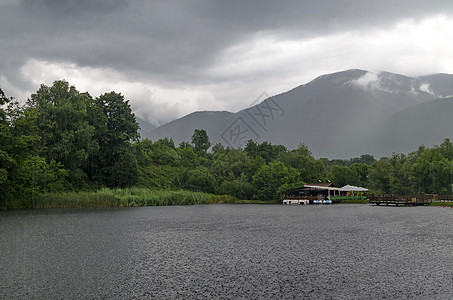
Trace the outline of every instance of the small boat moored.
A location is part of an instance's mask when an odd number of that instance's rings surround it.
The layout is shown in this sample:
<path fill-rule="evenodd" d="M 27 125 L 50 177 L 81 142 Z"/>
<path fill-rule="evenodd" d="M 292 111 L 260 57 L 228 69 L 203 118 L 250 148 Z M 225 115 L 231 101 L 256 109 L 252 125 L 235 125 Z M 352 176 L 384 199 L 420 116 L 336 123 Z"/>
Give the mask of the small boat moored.
<path fill-rule="evenodd" d="M 290 205 L 295 204 L 301 205 L 300 204 L 304 205 L 308 205 L 309 204 L 309 200 L 303 199 L 285 199 L 281 202 L 284 204 Z"/>

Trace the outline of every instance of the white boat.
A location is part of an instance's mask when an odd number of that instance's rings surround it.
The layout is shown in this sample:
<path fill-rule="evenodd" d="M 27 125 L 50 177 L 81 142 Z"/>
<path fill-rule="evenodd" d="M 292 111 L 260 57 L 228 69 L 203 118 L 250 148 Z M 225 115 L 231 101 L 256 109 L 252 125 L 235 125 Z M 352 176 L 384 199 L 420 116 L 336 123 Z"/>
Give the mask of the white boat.
<path fill-rule="evenodd" d="M 304 205 L 308 205 L 309 204 L 309 200 L 303 199 L 285 199 L 281 202 L 284 204 L 290 205 L 295 204 L 301 205 L 300 204 Z"/>

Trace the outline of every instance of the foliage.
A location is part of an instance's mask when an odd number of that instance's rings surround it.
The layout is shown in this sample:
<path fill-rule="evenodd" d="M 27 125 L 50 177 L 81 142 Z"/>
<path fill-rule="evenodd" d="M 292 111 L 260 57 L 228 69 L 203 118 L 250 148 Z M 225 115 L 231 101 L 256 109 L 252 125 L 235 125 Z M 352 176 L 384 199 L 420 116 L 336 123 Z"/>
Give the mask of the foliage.
<path fill-rule="evenodd" d="M 150 189 L 139 188 L 111 189 L 105 188 L 94 192 L 80 192 L 52 193 L 40 195 L 36 200 L 36 208 L 72 208 L 95 207 L 125 207 L 148 206 L 179 205 L 189 205 L 206 204 L 224 202 L 235 202 L 234 198 L 228 197 L 220 197 L 210 194 L 197 192 L 185 191 L 150 190 Z"/>
<path fill-rule="evenodd" d="M 353 185 L 359 185 L 360 183 L 360 178 L 356 171 L 353 168 L 349 167 L 343 167 L 336 165 L 335 164 L 332 168 L 331 173 L 332 182 L 333 182 L 338 186 L 343 186 L 348 184 Z"/>
<path fill-rule="evenodd" d="M 92 157 L 92 164 L 95 166 L 93 172 L 96 172 L 96 178 L 108 186 L 113 187 L 128 187 L 134 185 L 138 179 L 138 167 L 136 155 L 132 154 L 132 143 L 138 140 L 139 136 L 138 131 L 139 127 L 128 101 L 119 93 L 112 92 L 104 94 L 97 98 L 91 108 L 91 114 L 94 115 L 93 120 L 95 128 L 94 136 L 99 145 L 99 150 L 98 154 Z"/>
<path fill-rule="evenodd" d="M 287 150 L 285 146 L 279 145 L 273 145 L 266 141 L 260 144 L 257 143 L 252 140 L 249 140 L 246 145 L 244 150 L 246 151 L 248 155 L 255 158 L 256 157 L 262 157 L 265 161 L 267 163 L 276 160 L 279 154 L 286 151 Z"/>
<path fill-rule="evenodd" d="M 44 147 L 42 154 L 48 162 L 54 160 L 63 164 L 68 170 L 70 175 L 69 180 L 76 187 L 81 187 L 84 181 L 83 170 L 86 166 L 88 157 L 97 151 L 97 143 L 93 138 L 95 128 L 88 121 L 88 107 L 92 97 L 87 93 L 79 93 L 74 86 L 70 86 L 68 82 L 64 81 L 57 81 L 50 87 L 41 84 L 40 89 L 34 94 L 32 94 L 28 104 L 27 112 L 36 116 L 36 123 L 30 122 L 30 125 L 35 125 L 40 138 L 40 142 Z"/>
<path fill-rule="evenodd" d="M 214 177 L 209 171 L 206 167 L 201 166 L 193 169 L 186 168 L 182 169 L 176 177 L 174 183 L 177 188 L 190 190 L 195 191 L 200 191 L 209 193 L 213 193 L 215 190 L 215 184 L 216 182 Z"/>
<path fill-rule="evenodd" d="M 315 182 L 320 179 L 324 179 L 326 176 L 326 172 L 324 164 L 320 161 L 315 159 L 312 155 L 311 151 L 304 145 L 300 145 L 297 149 L 291 151 L 285 152 L 281 151 L 279 156 L 279 160 L 283 162 L 286 166 L 295 168 L 300 174 L 302 181 L 309 182 Z"/>
<path fill-rule="evenodd" d="M 192 143 L 196 152 L 206 152 L 209 148 L 211 144 L 209 140 L 209 138 L 205 130 L 203 129 L 195 129 L 194 133 L 192 136 Z"/>
<path fill-rule="evenodd" d="M 240 177 L 229 181 L 224 181 L 220 184 L 219 188 L 218 193 L 221 194 L 231 195 L 239 199 L 248 200 L 246 199 L 251 199 L 254 193 L 254 189 L 252 183 L 248 182 L 244 175 Z"/>
<path fill-rule="evenodd" d="M 261 200 L 273 200 L 277 197 L 277 193 L 280 187 L 285 184 L 289 184 L 298 182 L 300 175 L 297 170 L 291 167 L 287 167 L 281 162 L 272 162 L 267 165 L 263 165 L 257 172 L 253 177 L 252 183 L 255 189 L 254 199 Z"/>
<path fill-rule="evenodd" d="M 307 147 L 302 144 L 296 149 L 287 149 L 283 146 L 249 140 L 243 149 L 226 148 L 217 142 L 212 148 L 207 132 L 202 129 L 195 129 L 191 141 L 184 141 L 176 147 L 172 138 L 165 138 L 154 141 L 139 138 L 137 122 L 128 101 L 120 93 L 112 92 L 106 93 L 94 99 L 87 93 L 82 93 L 65 81 L 55 81 L 51 87 L 42 85 L 25 104 L 7 97 L 0 88 L 0 208 L 121 206 L 162 205 L 225 202 L 236 202 L 238 198 L 245 203 L 251 200 L 266 203 L 276 201 L 284 189 L 302 186 L 306 183 L 330 181 L 338 187 L 348 184 L 366 187 L 374 194 L 416 194 L 433 193 L 453 195 L 453 144 L 448 138 L 438 146 L 430 148 L 423 146 L 408 154 L 394 154 L 390 157 L 377 160 L 368 154 L 346 160 L 315 158 Z"/>

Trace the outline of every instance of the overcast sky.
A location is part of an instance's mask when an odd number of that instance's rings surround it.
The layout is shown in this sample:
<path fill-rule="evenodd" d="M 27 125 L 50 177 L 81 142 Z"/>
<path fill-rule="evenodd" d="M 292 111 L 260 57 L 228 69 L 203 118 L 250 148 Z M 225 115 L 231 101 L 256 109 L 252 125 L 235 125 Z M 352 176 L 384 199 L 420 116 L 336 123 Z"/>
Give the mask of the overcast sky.
<path fill-rule="evenodd" d="M 353 68 L 358 68 L 376 72 L 383 70 L 412 76 L 435 73 L 453 73 L 453 1 L 388 0 L 270 1 L 203 0 L 187 1 L 65 0 L 0 0 L 0 86 L 6 94 L 25 101 L 42 84 L 51 85 L 54 80 L 65 79 L 80 91 L 88 91 L 94 97 L 112 90 L 123 93 L 131 102 L 136 114 L 155 122 L 165 122 L 198 110 L 220 110 L 237 111 L 247 107 L 264 91 L 271 95 L 278 94 L 305 83 L 322 74 Z"/>

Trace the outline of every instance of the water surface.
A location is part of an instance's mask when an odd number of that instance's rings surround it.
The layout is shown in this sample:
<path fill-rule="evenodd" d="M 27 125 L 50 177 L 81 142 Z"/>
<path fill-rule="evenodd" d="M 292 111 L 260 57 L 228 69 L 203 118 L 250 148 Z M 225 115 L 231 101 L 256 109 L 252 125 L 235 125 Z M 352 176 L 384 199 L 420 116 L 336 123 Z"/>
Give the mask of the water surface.
<path fill-rule="evenodd" d="M 300 206 L 266 205 L 207 205 L 201 206 L 27 211 L 0 213 L 0 299 L 266 299 L 453 299 L 453 209 L 436 207 L 374 207 L 366 205 Z"/>

